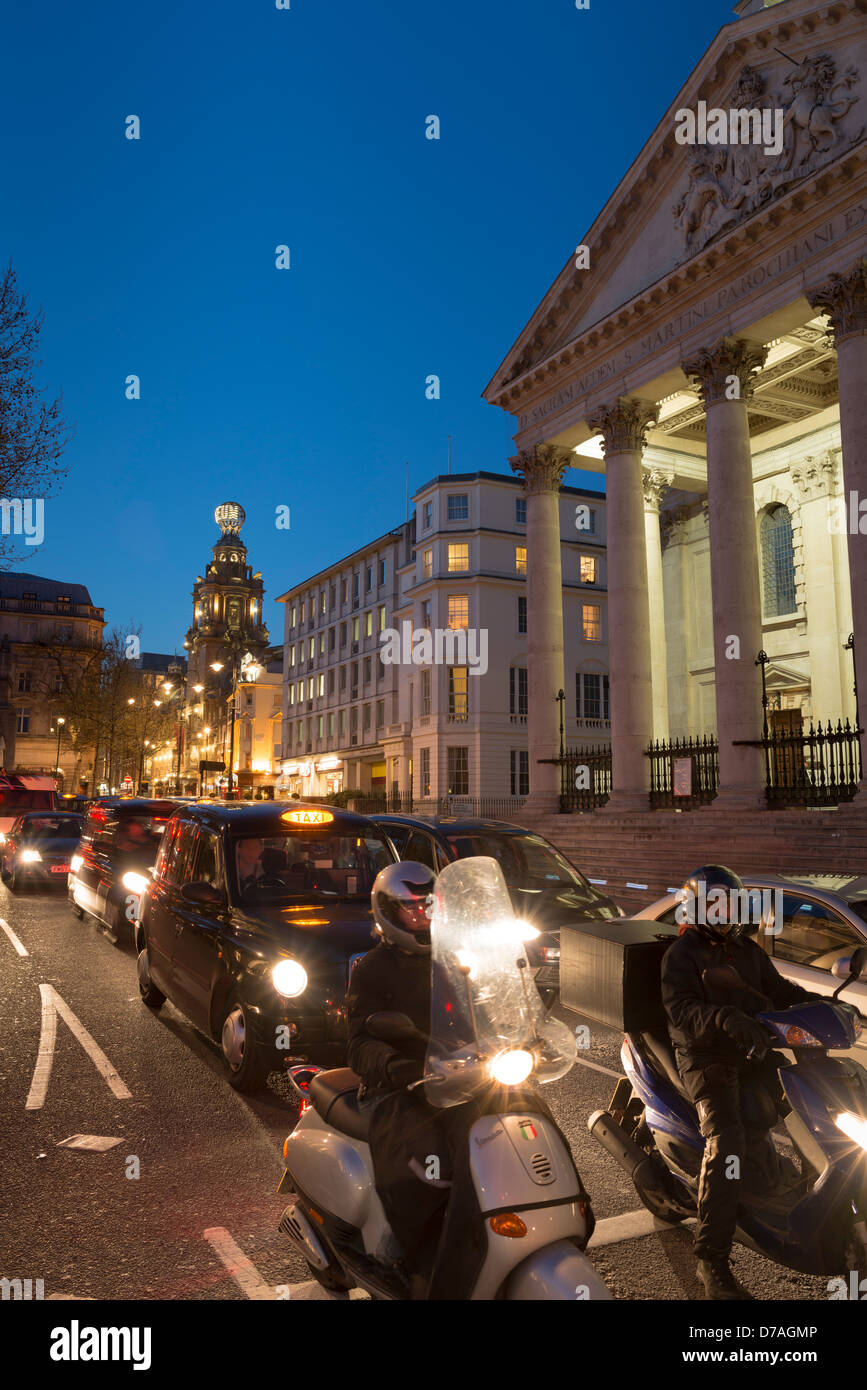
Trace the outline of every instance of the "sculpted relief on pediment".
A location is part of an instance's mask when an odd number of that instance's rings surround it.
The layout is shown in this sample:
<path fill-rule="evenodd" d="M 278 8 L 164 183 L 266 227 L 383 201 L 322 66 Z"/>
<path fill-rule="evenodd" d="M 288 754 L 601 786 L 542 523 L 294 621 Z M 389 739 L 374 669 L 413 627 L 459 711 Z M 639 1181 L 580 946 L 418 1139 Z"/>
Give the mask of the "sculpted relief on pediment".
<path fill-rule="evenodd" d="M 777 91 L 767 91 L 767 79 L 753 68 L 744 66 L 732 90 L 729 110 L 701 110 L 696 143 L 688 143 L 689 179 L 687 188 L 672 210 L 686 256 L 697 252 L 722 231 L 746 218 L 793 184 L 810 175 L 864 138 L 864 126 L 847 134 L 842 123 L 858 99 L 859 71 L 851 64 L 841 72 L 831 54 L 819 54 L 792 65 Z M 750 126 L 746 113 L 763 112 L 764 131 L 761 142 L 739 143 Z"/>

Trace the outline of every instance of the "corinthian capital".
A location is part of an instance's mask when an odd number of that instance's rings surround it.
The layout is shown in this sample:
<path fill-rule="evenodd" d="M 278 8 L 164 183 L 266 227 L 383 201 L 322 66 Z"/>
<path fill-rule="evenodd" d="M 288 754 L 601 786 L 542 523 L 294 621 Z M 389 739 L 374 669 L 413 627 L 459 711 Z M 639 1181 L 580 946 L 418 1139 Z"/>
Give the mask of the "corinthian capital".
<path fill-rule="evenodd" d="M 654 403 L 632 397 L 620 397 L 610 404 L 602 406 L 587 419 L 588 426 L 593 432 L 602 435 L 604 455 L 643 451 L 646 443 L 646 432 L 649 426 L 656 423 L 659 408 Z"/>
<path fill-rule="evenodd" d="M 726 336 L 712 349 L 701 349 L 694 358 L 681 364 L 685 375 L 693 380 L 700 392 L 705 408 L 722 400 L 748 399 L 754 387 L 754 375 L 764 364 L 768 350 L 760 344 Z"/>
<path fill-rule="evenodd" d="M 644 468 L 642 472 L 642 477 L 645 505 L 646 510 L 659 510 L 663 495 L 671 485 L 673 475 L 667 474 L 663 471 L 658 469 Z"/>
<path fill-rule="evenodd" d="M 867 328 L 867 258 L 861 258 L 847 275 L 833 274 L 825 284 L 805 292 L 805 296 L 811 307 L 827 314 L 831 319 L 836 345 L 848 337 L 865 332 Z"/>
<path fill-rule="evenodd" d="M 565 469 L 574 464 L 574 457 L 571 450 L 550 444 L 540 443 L 527 450 L 523 450 L 515 457 L 509 460 L 512 471 L 522 476 L 525 494 L 558 492 Z"/>

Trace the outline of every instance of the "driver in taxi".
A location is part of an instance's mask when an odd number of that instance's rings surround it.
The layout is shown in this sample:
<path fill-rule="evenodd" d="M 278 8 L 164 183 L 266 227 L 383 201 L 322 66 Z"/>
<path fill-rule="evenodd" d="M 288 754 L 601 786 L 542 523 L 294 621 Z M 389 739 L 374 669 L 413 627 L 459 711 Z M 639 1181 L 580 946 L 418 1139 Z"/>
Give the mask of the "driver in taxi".
<path fill-rule="evenodd" d="M 238 842 L 236 856 L 238 882 L 241 893 L 245 893 L 255 886 L 256 882 L 264 876 L 262 857 L 264 846 L 262 839 L 255 837 L 245 837 Z"/>

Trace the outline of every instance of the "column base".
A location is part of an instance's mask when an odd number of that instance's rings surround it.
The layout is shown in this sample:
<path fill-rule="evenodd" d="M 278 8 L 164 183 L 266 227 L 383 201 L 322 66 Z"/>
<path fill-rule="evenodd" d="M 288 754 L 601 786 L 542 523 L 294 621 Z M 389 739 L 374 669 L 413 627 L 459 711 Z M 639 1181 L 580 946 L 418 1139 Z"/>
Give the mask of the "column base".
<path fill-rule="evenodd" d="M 733 787 L 719 790 L 716 798 L 700 807 L 699 811 L 723 811 L 730 812 L 768 810 L 768 803 L 763 789 L 757 789 L 753 787 Z"/>
<path fill-rule="evenodd" d="M 648 790 L 614 790 L 611 794 L 607 803 L 600 809 L 600 814 L 618 814 L 640 812 L 648 812 L 652 810 Z"/>
<path fill-rule="evenodd" d="M 559 792 L 535 792 L 528 795 L 518 814 L 542 815 L 559 814 L 561 809 Z"/>

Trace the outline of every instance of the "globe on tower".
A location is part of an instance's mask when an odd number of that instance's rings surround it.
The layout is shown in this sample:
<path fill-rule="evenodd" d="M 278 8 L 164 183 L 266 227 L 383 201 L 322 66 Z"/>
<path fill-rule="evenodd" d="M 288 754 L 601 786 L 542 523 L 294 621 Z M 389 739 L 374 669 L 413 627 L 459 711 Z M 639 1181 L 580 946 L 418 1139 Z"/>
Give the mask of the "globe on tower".
<path fill-rule="evenodd" d="M 214 518 L 224 536 L 238 536 L 245 519 L 244 509 L 237 502 L 228 502 L 220 505 L 215 509 Z"/>

